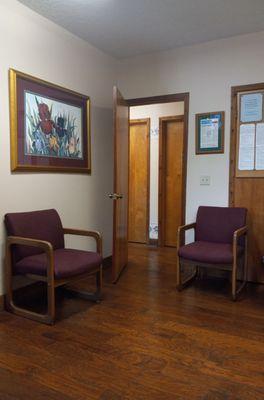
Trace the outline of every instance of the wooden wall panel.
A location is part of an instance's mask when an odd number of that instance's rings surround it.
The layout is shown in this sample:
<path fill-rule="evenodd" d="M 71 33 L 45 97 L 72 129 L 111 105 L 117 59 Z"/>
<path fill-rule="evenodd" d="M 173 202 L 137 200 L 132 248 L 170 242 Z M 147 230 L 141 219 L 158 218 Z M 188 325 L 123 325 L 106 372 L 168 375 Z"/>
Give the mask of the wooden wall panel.
<path fill-rule="evenodd" d="M 262 262 L 262 257 L 264 254 L 264 178 L 236 178 L 234 185 L 234 200 L 233 205 L 246 207 L 248 210 L 249 242 L 249 256 L 248 261 L 249 269 L 248 280 L 256 282 L 264 282 L 264 266 Z"/>
<path fill-rule="evenodd" d="M 264 89 L 264 83 L 259 84 L 242 86 L 232 88 L 231 128 L 230 157 L 230 194 L 229 202 L 231 206 L 246 207 L 248 210 L 249 241 L 248 246 L 249 255 L 248 262 L 249 269 L 248 278 L 249 281 L 264 283 L 264 266 L 262 262 L 262 257 L 264 254 L 264 178 L 258 177 L 236 177 L 237 155 L 237 148 L 238 142 L 237 138 L 238 120 L 238 97 L 239 93 L 244 92 Z"/>

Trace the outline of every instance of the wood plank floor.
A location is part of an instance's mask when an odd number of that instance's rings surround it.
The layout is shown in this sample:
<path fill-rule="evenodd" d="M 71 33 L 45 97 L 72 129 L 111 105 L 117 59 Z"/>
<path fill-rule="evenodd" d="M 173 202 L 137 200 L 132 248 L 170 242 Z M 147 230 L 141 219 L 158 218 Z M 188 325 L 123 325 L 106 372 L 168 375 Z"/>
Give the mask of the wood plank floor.
<path fill-rule="evenodd" d="M 233 303 L 227 295 L 229 287 L 225 280 L 211 279 L 198 280 L 193 286 L 180 293 L 175 290 L 175 250 L 151 248 L 138 245 L 129 245 L 130 261 L 118 284 L 113 286 L 105 276 L 104 301 L 97 305 L 58 294 L 58 322 L 52 328 L 4 312 L 0 314 L 0 400 L 121 400 L 125 399 L 142 400 L 165 400 L 180 399 L 223 400 L 264 399 L 264 286 L 249 285 L 245 294 L 239 302 Z"/>

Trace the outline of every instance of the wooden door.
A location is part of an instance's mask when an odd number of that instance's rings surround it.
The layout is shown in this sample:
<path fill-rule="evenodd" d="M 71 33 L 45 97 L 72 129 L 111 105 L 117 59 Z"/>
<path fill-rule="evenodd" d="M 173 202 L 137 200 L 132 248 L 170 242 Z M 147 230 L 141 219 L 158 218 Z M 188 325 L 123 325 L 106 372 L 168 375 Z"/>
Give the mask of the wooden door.
<path fill-rule="evenodd" d="M 137 119 L 130 121 L 129 150 L 129 219 L 128 240 L 132 242 L 144 243 L 145 245 L 148 241 L 149 235 L 149 181 L 150 177 L 149 154 L 150 150 L 149 143 L 149 139 L 150 119 Z"/>
<path fill-rule="evenodd" d="M 110 195 L 114 202 L 113 238 L 113 251 L 112 274 L 113 283 L 117 281 L 123 269 L 127 264 L 128 260 L 128 168 L 129 146 L 129 106 L 118 89 L 114 86 L 113 97 L 114 123 L 114 193 Z"/>
<path fill-rule="evenodd" d="M 264 254 L 264 171 L 243 171 L 244 176 L 237 171 L 238 159 L 238 147 L 239 143 L 238 136 L 240 120 L 239 103 L 239 96 L 241 93 L 245 94 L 252 91 L 263 92 L 264 97 L 264 83 L 234 87 L 232 89 L 231 130 L 230 161 L 230 183 L 229 202 L 231 206 L 240 207 L 246 207 L 248 211 L 248 219 L 247 224 L 249 228 L 248 235 L 248 280 L 253 282 L 264 283 L 264 266 L 262 261 Z M 264 111 L 262 117 L 262 124 L 264 121 Z"/>
<path fill-rule="evenodd" d="M 183 166 L 184 156 L 184 116 L 176 116 L 174 117 L 166 117 L 160 118 L 159 166 L 159 245 L 176 247 L 177 243 L 177 228 L 183 223 L 184 213 L 184 206 L 183 202 L 184 196 L 184 190 L 183 186 L 184 178 L 184 170 Z"/>

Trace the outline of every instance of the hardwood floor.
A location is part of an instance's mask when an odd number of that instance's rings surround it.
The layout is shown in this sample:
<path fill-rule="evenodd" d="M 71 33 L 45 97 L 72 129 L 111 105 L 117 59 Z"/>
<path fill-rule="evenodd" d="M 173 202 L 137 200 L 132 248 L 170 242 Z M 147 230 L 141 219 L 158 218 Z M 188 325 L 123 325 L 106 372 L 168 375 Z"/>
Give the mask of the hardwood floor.
<path fill-rule="evenodd" d="M 105 276 L 104 301 L 99 305 L 65 296 L 58 292 L 58 320 L 55 326 L 50 327 L 3 312 L 0 315 L 0 400 L 117 400 L 134 399 L 169 400 L 180 399 L 223 400 L 264 399 L 264 286 L 249 285 L 245 294 L 239 302 L 233 303 L 227 295 L 228 285 L 220 279 L 204 279 L 179 294 L 175 289 L 175 250 L 168 248 L 160 250 L 139 245 L 129 245 L 129 264 L 117 285 L 112 285 Z"/>

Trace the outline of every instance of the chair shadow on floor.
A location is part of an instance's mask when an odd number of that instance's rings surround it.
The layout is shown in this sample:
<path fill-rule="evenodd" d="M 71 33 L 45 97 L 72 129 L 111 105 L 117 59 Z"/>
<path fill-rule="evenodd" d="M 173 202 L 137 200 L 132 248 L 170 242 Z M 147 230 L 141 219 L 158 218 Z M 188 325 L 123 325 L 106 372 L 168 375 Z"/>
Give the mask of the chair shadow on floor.
<path fill-rule="evenodd" d="M 94 307 L 101 306 L 93 302 L 89 302 L 86 300 L 78 298 L 72 293 L 66 290 L 62 287 L 58 287 L 55 292 L 56 300 L 56 321 L 62 321 L 69 318 L 78 313 L 85 312 Z M 19 306 L 38 313 L 45 313 L 47 309 L 47 295 L 46 297 L 47 290 L 45 282 L 38 282 L 26 287 L 26 291 L 24 287 L 19 289 L 14 292 L 14 301 Z M 79 289 L 89 289 L 93 287 L 94 283 L 93 278 L 89 278 L 77 283 L 73 286 Z"/>

